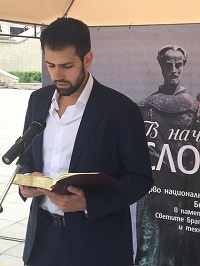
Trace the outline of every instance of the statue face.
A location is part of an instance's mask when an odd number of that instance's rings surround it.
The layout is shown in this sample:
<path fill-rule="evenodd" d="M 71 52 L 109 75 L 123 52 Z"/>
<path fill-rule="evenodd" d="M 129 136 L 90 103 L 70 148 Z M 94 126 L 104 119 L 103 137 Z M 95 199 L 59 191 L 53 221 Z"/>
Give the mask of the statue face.
<path fill-rule="evenodd" d="M 184 55 L 179 50 L 173 51 L 175 50 L 168 50 L 168 52 L 167 50 L 163 56 L 162 71 L 162 72 L 165 82 L 165 84 L 176 87 L 179 85 L 181 78 L 184 65 Z"/>

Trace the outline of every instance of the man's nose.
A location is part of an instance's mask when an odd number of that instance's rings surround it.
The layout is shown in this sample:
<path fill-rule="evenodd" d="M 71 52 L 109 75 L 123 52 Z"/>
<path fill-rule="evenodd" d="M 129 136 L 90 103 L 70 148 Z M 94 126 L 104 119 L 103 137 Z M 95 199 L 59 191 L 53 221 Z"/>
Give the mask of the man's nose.
<path fill-rule="evenodd" d="M 64 71 L 62 69 L 58 68 L 54 68 L 52 75 L 53 75 L 53 79 L 56 80 L 64 79 L 65 75 L 64 76 Z"/>
<path fill-rule="evenodd" d="M 174 62 L 171 66 L 171 70 L 172 72 L 176 72 L 177 71 L 175 63 Z"/>

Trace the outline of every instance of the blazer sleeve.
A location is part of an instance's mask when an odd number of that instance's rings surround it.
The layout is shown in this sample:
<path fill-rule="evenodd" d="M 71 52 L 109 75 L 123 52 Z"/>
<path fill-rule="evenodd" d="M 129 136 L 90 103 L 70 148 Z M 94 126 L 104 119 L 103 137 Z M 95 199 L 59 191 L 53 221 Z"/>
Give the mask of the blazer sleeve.
<path fill-rule="evenodd" d="M 151 165 L 145 130 L 144 122 L 139 107 L 131 101 L 126 107 L 120 119 L 119 128 L 117 132 L 118 136 L 117 145 L 117 150 L 120 162 L 120 170 L 119 185 L 112 187 L 106 186 L 98 189 L 86 191 L 87 208 L 88 212 L 88 218 L 92 221 L 96 219 L 128 207 L 140 199 L 149 191 L 153 184 Z"/>

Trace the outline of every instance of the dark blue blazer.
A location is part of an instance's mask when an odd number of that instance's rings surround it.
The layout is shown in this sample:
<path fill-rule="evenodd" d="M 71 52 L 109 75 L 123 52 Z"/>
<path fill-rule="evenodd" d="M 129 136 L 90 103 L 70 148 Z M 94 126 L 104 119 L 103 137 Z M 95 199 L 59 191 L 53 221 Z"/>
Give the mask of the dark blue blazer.
<path fill-rule="evenodd" d="M 66 227 L 68 238 L 65 244 L 66 248 L 66 265 L 81 266 L 133 266 L 133 255 L 131 222 L 129 206 L 144 196 L 149 190 L 153 184 L 148 147 L 147 145 L 143 120 L 138 106 L 125 96 L 118 92 L 104 86 L 94 80 L 93 88 L 84 112 L 75 142 L 70 165 L 69 172 L 103 172 L 120 181 L 120 185 L 116 187 L 100 187 L 96 189 L 86 189 L 85 192 L 87 204 L 88 217 L 85 216 L 83 212 L 65 213 L 65 217 L 67 222 Z M 25 121 L 24 132 L 30 126 L 31 122 L 40 119 L 45 119 L 48 113 L 55 87 L 51 85 L 33 92 L 30 97 Z M 37 171 L 42 171 L 43 167 L 42 150 L 42 145 L 43 137 L 41 133 L 34 141 L 32 145 L 25 153 L 25 163 L 21 171 L 23 173 Z M 31 253 L 35 237 L 37 224 L 37 215 L 41 197 L 34 198 L 31 205 L 24 252 L 24 262 L 27 262 Z"/>

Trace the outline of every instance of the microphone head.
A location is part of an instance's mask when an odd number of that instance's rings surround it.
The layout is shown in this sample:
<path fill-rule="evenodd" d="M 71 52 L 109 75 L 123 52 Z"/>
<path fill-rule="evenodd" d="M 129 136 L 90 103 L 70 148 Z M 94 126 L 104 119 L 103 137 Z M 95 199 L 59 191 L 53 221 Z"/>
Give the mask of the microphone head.
<path fill-rule="evenodd" d="M 22 155 L 28 148 L 32 143 L 33 139 L 43 132 L 46 126 L 46 122 L 42 119 L 40 119 L 36 121 L 33 121 L 28 129 L 24 134 L 22 137 L 20 137 L 16 140 L 14 145 L 3 155 L 2 159 L 5 164 L 11 164 L 16 158 L 17 157 Z"/>

